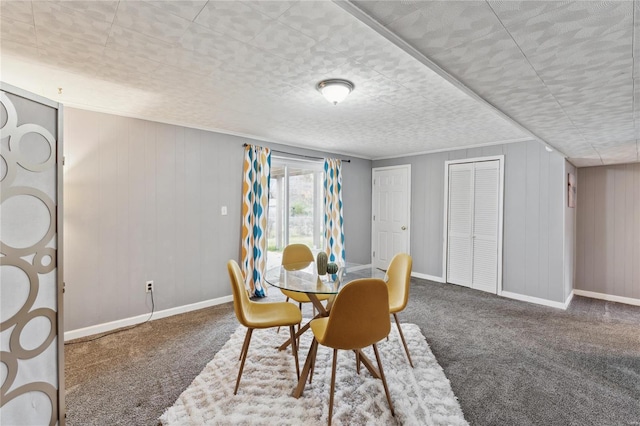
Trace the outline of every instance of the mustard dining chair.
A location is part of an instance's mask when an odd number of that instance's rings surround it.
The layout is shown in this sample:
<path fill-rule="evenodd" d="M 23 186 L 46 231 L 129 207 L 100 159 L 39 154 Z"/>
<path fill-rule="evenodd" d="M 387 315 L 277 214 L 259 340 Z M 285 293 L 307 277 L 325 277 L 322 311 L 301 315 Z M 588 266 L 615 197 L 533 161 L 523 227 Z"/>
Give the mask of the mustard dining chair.
<path fill-rule="evenodd" d="M 287 266 L 285 265 L 307 262 L 314 262 L 315 260 L 313 254 L 308 246 L 301 244 L 291 244 L 284 247 L 281 264 Z M 286 302 L 290 299 L 298 302 L 300 310 L 302 311 L 302 304 L 311 302 L 308 296 L 304 293 L 281 289 L 281 292 L 287 297 Z M 328 294 L 317 294 L 316 297 L 321 301 L 325 301 L 332 296 Z"/>
<path fill-rule="evenodd" d="M 337 350 L 359 350 L 370 345 L 373 347 L 385 393 L 392 415 L 395 415 L 377 346 L 377 342 L 388 336 L 390 330 L 389 301 L 387 286 L 383 280 L 372 278 L 364 278 L 355 280 L 345 285 L 337 295 L 335 299 L 328 317 L 311 320 L 311 327 L 314 337 L 309 355 L 314 363 L 318 344 L 333 348 L 333 355 L 329 410 L 329 426 L 331 422 L 335 384 Z"/>
<path fill-rule="evenodd" d="M 292 343 L 292 351 L 295 361 L 297 378 L 300 374 L 294 326 L 302 321 L 302 314 L 294 305 L 285 302 L 267 303 L 254 302 L 249 299 L 240 268 L 235 260 L 229 260 L 227 264 L 233 295 L 235 313 L 238 320 L 247 330 L 240 356 L 241 362 L 234 391 L 234 396 L 237 392 L 247 355 L 252 334 L 254 329 L 263 329 L 281 326 L 289 326 Z"/>
<path fill-rule="evenodd" d="M 398 253 L 392 259 L 386 273 L 388 279 L 387 283 L 389 294 L 389 312 L 393 315 L 403 345 L 409 362 L 412 368 L 413 365 L 408 347 L 403 334 L 400 323 L 398 319 L 397 313 L 404 310 L 408 302 L 410 286 L 410 281 L 412 266 L 412 257 L 406 253 Z"/>

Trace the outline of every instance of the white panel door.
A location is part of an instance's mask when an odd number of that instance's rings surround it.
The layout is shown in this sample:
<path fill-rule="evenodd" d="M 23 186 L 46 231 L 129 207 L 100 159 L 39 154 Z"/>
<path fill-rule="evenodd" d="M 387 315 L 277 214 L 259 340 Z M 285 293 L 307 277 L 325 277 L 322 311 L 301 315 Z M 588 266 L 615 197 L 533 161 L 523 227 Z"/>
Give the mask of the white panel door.
<path fill-rule="evenodd" d="M 449 165 L 448 230 L 448 244 L 447 281 L 461 286 L 471 287 L 472 281 L 472 261 L 473 203 L 474 199 L 473 194 L 473 163 Z"/>
<path fill-rule="evenodd" d="M 447 263 L 447 282 L 497 294 L 498 270 L 500 165 L 498 160 L 466 163 L 450 164 L 448 170 Z"/>
<path fill-rule="evenodd" d="M 386 269 L 395 254 L 401 252 L 409 253 L 410 190 L 410 164 L 396 167 L 373 169 L 373 196 L 372 263 L 374 267 Z"/>

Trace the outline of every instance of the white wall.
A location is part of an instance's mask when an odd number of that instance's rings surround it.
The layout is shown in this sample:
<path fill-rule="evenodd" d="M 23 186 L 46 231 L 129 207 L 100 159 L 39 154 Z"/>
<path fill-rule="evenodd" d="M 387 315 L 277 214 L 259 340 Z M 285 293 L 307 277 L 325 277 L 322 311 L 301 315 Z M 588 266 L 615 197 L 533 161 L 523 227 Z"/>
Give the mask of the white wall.
<path fill-rule="evenodd" d="M 630 164 L 583 168 L 578 169 L 577 206 L 576 289 L 600 294 L 640 300 L 640 163 Z"/>
<path fill-rule="evenodd" d="M 224 134 L 68 108 L 65 112 L 65 249 L 65 330 L 72 330 L 147 314 L 151 307 L 149 295 L 144 290 L 145 280 L 154 280 L 155 311 L 165 310 L 231 295 L 226 266 L 228 259 L 238 259 L 240 254 L 241 185 L 244 142 L 323 157 L 322 153 L 297 150 Z M 368 261 L 370 247 L 371 161 L 353 159 L 343 169 L 345 233 L 349 261 L 359 262 Z M 221 206 L 227 206 L 228 215 L 221 216 Z"/>

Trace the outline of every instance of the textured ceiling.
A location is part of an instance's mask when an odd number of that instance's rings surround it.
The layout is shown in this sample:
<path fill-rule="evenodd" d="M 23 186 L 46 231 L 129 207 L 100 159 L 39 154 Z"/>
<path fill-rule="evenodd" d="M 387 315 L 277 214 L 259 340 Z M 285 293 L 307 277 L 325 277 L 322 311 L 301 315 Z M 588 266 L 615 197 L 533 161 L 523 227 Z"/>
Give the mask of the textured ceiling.
<path fill-rule="evenodd" d="M 562 152 L 579 166 L 639 161 L 638 93 L 634 83 L 636 36 L 634 17 L 640 10 L 635 2 L 477 1 L 357 1 L 352 3 L 319 1 L 1 1 L 1 80 L 69 105 L 238 134 L 281 143 L 371 158 L 381 158 L 536 138 Z M 329 77 L 348 78 L 357 88 L 343 103 L 333 107 L 315 91 L 316 82 Z"/>

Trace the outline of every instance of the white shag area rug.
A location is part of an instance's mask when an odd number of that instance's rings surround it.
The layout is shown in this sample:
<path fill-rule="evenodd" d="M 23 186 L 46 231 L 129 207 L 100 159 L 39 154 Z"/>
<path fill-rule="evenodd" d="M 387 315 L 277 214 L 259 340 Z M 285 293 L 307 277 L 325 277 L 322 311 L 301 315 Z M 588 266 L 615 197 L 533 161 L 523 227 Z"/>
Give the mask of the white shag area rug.
<path fill-rule="evenodd" d="M 228 341 L 177 400 L 159 419 L 165 425 L 327 425 L 328 418 L 332 349 L 319 345 L 312 383 L 307 385 L 301 398 L 293 398 L 292 393 L 297 383 L 294 360 L 290 350 L 278 351 L 277 347 L 289 337 L 288 329 L 284 328 L 276 335 L 276 329 L 254 330 L 238 394 L 233 395 L 239 364 L 238 359 L 247 328 L 239 327 Z M 388 340 L 381 341 L 378 345 L 391 397 L 395 410 L 395 418 L 391 415 L 381 380 L 373 378 L 363 365 L 360 374 L 356 374 L 355 355 L 350 351 L 339 351 L 332 423 L 338 425 L 467 425 L 458 402 L 442 369 L 437 362 L 418 326 L 404 322 L 402 326 L 415 368 L 410 367 L 394 323 Z M 300 366 L 302 370 L 313 335 L 309 330 L 301 337 Z M 363 351 L 376 366 L 374 351 L 369 347 Z"/>

